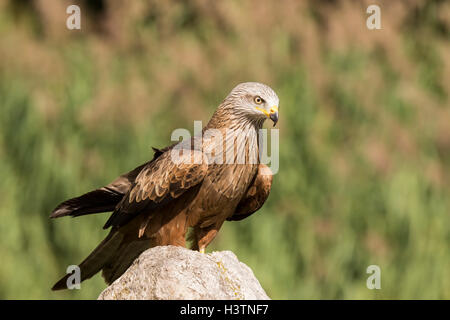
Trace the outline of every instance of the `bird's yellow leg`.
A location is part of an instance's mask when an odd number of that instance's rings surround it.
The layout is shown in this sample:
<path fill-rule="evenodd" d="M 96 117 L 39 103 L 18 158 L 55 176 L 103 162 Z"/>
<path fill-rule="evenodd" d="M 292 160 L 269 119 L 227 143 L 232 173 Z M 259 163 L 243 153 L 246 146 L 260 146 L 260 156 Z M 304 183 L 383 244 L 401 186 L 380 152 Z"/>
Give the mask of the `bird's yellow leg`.
<path fill-rule="evenodd" d="M 198 239 L 197 244 L 200 253 L 205 253 L 206 248 L 211 242 L 217 234 L 218 230 L 219 229 L 221 224 L 217 227 L 217 225 L 207 229 L 200 229 L 198 233 L 196 234 Z"/>

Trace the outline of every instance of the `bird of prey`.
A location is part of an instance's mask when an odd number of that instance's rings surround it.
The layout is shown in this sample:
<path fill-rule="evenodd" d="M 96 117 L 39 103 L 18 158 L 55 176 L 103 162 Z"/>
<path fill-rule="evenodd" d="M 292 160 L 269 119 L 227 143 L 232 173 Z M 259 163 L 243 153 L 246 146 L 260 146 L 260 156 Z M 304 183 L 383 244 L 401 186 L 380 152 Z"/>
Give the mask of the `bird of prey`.
<path fill-rule="evenodd" d="M 259 209 L 268 197 L 272 182 L 272 174 L 269 168 L 259 161 L 259 146 L 258 132 L 267 118 L 271 119 L 275 125 L 278 120 L 278 110 L 279 100 L 275 92 L 268 86 L 257 82 L 248 82 L 237 85 L 217 108 L 201 134 L 162 149 L 156 149 L 152 160 L 120 176 L 108 185 L 75 198 L 63 202 L 54 209 L 49 217 L 54 218 L 66 216 L 76 217 L 89 214 L 113 211 L 103 228 L 112 228 L 106 237 L 79 266 L 81 273 L 80 277 L 82 281 L 91 277 L 101 270 L 105 282 L 109 284 L 121 276 L 136 258 L 145 250 L 154 246 L 165 245 L 186 246 L 186 236 L 188 229 L 191 231 L 192 249 L 202 252 L 214 238 L 224 222 L 241 220 L 249 216 Z M 69 273 L 53 286 L 53 290 L 66 289 Z"/>

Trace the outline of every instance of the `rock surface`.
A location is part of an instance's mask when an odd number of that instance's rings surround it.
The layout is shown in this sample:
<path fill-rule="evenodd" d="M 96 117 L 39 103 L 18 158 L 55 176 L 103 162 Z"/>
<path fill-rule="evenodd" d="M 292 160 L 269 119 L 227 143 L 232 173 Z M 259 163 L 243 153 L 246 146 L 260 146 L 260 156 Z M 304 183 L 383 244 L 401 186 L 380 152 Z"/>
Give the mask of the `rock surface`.
<path fill-rule="evenodd" d="M 238 260 L 236 256 L 230 251 L 214 252 L 210 254 L 202 254 L 198 252 L 175 246 L 161 246 L 149 249 L 141 254 L 124 274 L 102 292 L 98 299 L 102 300 L 163 299 L 269 299 L 250 268 Z"/>

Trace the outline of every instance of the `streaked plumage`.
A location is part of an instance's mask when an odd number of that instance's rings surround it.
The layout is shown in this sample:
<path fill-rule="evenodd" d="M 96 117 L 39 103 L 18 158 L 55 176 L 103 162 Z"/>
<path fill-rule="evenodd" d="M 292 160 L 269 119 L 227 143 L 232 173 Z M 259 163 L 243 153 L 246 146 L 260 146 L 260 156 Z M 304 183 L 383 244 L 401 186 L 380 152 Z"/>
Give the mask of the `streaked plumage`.
<path fill-rule="evenodd" d="M 272 89 L 263 84 L 250 82 L 241 84 L 234 88 L 218 108 L 202 132 L 202 137 L 194 137 L 191 141 L 178 143 L 160 150 L 156 149 L 152 160 L 119 177 L 110 184 L 81 196 L 63 202 L 52 212 L 51 217 L 78 216 L 101 212 L 113 211 L 103 228 L 111 228 L 110 233 L 80 265 L 82 281 L 91 277 L 101 270 L 106 283 L 111 283 L 121 275 L 141 252 L 151 247 L 159 245 L 171 245 L 186 246 L 186 233 L 189 227 L 194 231 L 190 236 L 193 243 L 193 249 L 203 251 L 214 238 L 225 220 L 235 221 L 244 219 L 259 209 L 268 197 L 272 181 L 272 176 L 269 168 L 263 164 L 259 164 L 258 130 L 266 119 L 278 120 L 278 98 Z M 173 162 L 172 152 L 176 148 L 184 151 L 180 162 Z M 54 285 L 53 290 L 66 289 L 67 275 Z M 221 134 L 219 139 L 208 134 L 213 130 Z M 224 146 L 225 153 L 221 152 L 220 143 Z M 215 158 L 224 160 L 214 162 Z"/>

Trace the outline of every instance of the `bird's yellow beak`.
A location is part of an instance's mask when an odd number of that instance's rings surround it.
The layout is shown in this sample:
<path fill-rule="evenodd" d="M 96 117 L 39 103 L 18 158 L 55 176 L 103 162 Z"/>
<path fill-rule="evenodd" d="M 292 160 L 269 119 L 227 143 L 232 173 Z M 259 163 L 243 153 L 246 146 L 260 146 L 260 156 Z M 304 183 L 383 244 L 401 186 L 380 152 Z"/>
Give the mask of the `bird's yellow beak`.
<path fill-rule="evenodd" d="M 256 109 L 262 112 L 269 118 L 273 121 L 274 125 L 275 126 L 278 121 L 278 107 L 276 106 L 272 106 L 274 107 L 271 107 L 270 111 L 268 111 L 262 108 L 256 107 Z"/>
<path fill-rule="evenodd" d="M 273 127 L 274 126 L 277 124 L 278 120 L 278 108 L 277 106 L 273 106 L 270 110 L 269 117 L 273 122 L 274 123 Z"/>

